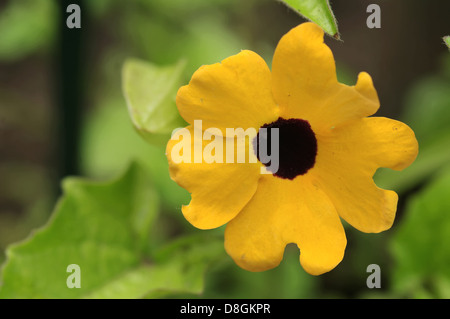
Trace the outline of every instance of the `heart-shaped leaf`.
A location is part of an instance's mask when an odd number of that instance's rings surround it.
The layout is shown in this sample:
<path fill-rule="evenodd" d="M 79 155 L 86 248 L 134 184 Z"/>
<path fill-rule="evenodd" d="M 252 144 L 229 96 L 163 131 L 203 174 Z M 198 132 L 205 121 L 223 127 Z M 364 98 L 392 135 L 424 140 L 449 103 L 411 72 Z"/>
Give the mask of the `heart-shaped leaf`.
<path fill-rule="evenodd" d="M 159 210 L 158 197 L 146 172 L 140 165 L 134 164 L 117 180 L 104 183 L 93 182 L 78 178 L 66 178 L 63 183 L 64 195 L 58 203 L 51 219 L 48 224 L 24 241 L 9 247 L 7 251 L 7 261 L 3 268 L 0 298 L 127 298 L 158 297 L 162 294 L 183 292 L 192 293 L 199 293 L 203 290 L 204 271 L 211 261 L 224 254 L 223 242 L 203 237 L 189 241 L 189 245 L 180 245 L 178 241 L 169 244 L 170 254 L 162 253 L 155 245 L 150 235 Z M 70 286 L 67 282 L 79 284 L 79 288 Z M 76 264 L 78 269 L 69 268 Z"/>

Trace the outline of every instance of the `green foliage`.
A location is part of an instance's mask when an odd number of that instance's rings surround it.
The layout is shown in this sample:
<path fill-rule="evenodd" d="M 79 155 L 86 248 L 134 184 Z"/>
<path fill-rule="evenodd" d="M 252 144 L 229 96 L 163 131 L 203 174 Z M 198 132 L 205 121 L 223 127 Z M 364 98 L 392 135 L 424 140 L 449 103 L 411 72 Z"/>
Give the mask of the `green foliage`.
<path fill-rule="evenodd" d="M 191 299 L 193 294 L 199 294 L 203 293 L 205 282 L 205 276 L 207 268 L 215 261 L 220 259 L 219 257 L 223 256 L 223 244 L 221 240 L 205 236 L 193 236 L 181 239 L 162 247 L 152 255 L 154 263 L 146 263 L 131 270 L 112 280 L 102 287 L 85 296 L 86 298 L 105 299 L 118 298 L 122 299 L 147 298 L 159 298 L 175 294 L 188 294 Z"/>
<path fill-rule="evenodd" d="M 264 272 L 249 272 L 236 266 L 232 260 L 228 258 L 208 273 L 206 278 L 207 282 L 204 294 L 204 298 L 259 298 L 263 299 L 270 298 L 283 299 L 310 298 L 314 298 L 318 296 L 319 286 L 318 278 L 310 275 L 305 272 L 300 265 L 299 260 L 299 249 L 294 245 L 287 245 L 283 259 L 278 267 Z"/>
<path fill-rule="evenodd" d="M 17 60 L 29 54 L 47 47 L 51 44 L 55 35 L 57 20 L 55 17 L 57 13 L 56 3 L 52 0 L 22 0 L 20 1 L 9 1 L 7 7 L 0 12 L 0 60 Z"/>
<path fill-rule="evenodd" d="M 181 86 L 183 73 L 185 62 L 180 62 L 175 65 L 166 67 L 159 67 L 146 62 L 134 59 L 129 59 L 124 64 L 122 77 L 123 81 L 123 89 L 131 119 L 136 129 L 148 142 L 165 145 L 170 138 L 170 135 L 175 128 L 187 126 L 179 114 L 175 102 L 175 97 L 179 87 Z"/>
<path fill-rule="evenodd" d="M 123 176 L 112 182 L 98 183 L 76 178 L 65 179 L 63 183 L 64 195 L 57 205 L 54 213 L 48 224 L 23 242 L 11 246 L 7 251 L 8 260 L 3 269 L 3 277 L 0 298 L 126 298 L 152 297 L 171 292 L 185 292 L 198 293 L 202 291 L 203 283 L 203 273 L 208 263 L 223 252 L 223 247 L 214 240 L 198 240 L 188 247 L 179 243 L 171 244 L 169 253 L 162 253 L 152 247 L 152 239 L 150 235 L 159 211 L 158 197 L 148 176 L 143 168 L 134 163 Z M 78 264 L 81 269 L 81 288 L 67 288 L 66 281 L 69 274 L 66 270 L 69 264 Z"/>
<path fill-rule="evenodd" d="M 100 183 L 71 177 L 63 182 L 64 193 L 47 225 L 24 241 L 9 247 L 2 275 L 0 298 L 152 298 L 198 294 L 207 298 L 292 298 L 341 297 L 368 292 L 367 297 L 450 297 L 449 248 L 446 244 L 450 232 L 448 192 L 450 188 L 450 170 L 427 187 L 428 180 L 450 161 L 450 117 L 449 72 L 427 77 L 412 87 L 407 97 L 402 120 L 413 128 L 419 141 L 420 151 L 417 161 L 402 172 L 381 169 L 376 176 L 377 185 L 404 193 L 420 185 L 425 185 L 425 190 L 407 202 L 406 212 L 401 209 L 392 231 L 369 236 L 347 228 L 349 243 L 344 261 L 332 272 L 318 278 L 307 275 L 299 265 L 298 249 L 289 244 L 280 267 L 265 272 L 251 273 L 241 269 L 228 257 L 223 258 L 223 229 L 200 232 L 184 220 L 179 208 L 189 202 L 189 194 L 170 179 L 164 147 L 173 128 L 186 125 L 176 111 L 175 96 L 178 87 L 186 83 L 190 75 L 202 65 L 216 63 L 244 48 L 254 50 L 270 60 L 274 49 L 259 25 L 271 15 L 270 5 L 276 5 L 275 1 L 201 0 L 138 0 L 122 2 L 114 0 L 85 1 L 86 11 L 95 26 L 92 33 L 107 40 L 95 45 L 96 59 L 89 59 L 86 79 L 98 79 L 95 86 L 86 81 L 87 99 L 96 103 L 87 109 L 80 143 L 82 175 L 98 178 L 115 176 L 136 160 L 126 173 L 116 180 Z M 53 42 L 59 17 L 55 0 L 23 0 L 6 2 L 0 16 L 0 60 L 16 60 L 49 47 Z M 6 182 L 4 190 L 25 201 L 35 210 L 49 212 L 46 206 L 30 199 L 33 189 L 44 180 L 22 165 L 12 163 L 0 170 L 2 176 L 15 175 L 13 183 Z M 285 4 L 322 27 L 331 36 L 338 37 L 338 27 L 327 0 L 284 0 Z M 365 285 L 367 264 L 375 262 L 380 265 L 384 276 L 390 278 L 395 290 L 387 289 L 384 282 L 382 292 L 369 291 Z M 23 236 L 36 222 L 19 231 L 17 225 L 25 225 L 23 217 L 4 215 L 1 220 L 3 232 L 0 237 L 12 242 Z M 66 266 L 73 263 L 81 265 L 81 289 L 68 289 Z M 340 81 L 351 85 L 355 76 L 344 69 L 339 75 Z M 15 112 L 20 128 L 30 126 L 21 112 Z M 285 32 L 286 23 L 272 23 L 275 33 Z M 396 269 L 392 267 L 386 246 L 390 246 Z M 122 89 L 128 104 L 129 115 L 119 86 L 122 71 Z M 124 63 L 123 59 L 130 56 L 140 57 Z M 17 109 L 17 105 L 10 104 L 4 111 Z M 450 46 L 449 37 L 444 37 L 444 42 Z"/>
<path fill-rule="evenodd" d="M 393 286 L 396 291 L 408 297 L 421 297 L 450 298 L 450 248 L 448 244 L 450 240 L 450 199 L 448 195 L 450 190 L 450 171 L 448 167 L 439 177 L 409 201 L 404 218 L 399 226 L 391 243 L 391 249 L 395 262 L 393 274 Z"/>
<path fill-rule="evenodd" d="M 302 15 L 306 18 L 314 22 L 320 26 L 328 35 L 332 36 L 337 39 L 339 39 L 339 35 L 338 30 L 337 23 L 330 6 L 327 0 L 279 0 L 282 2 L 286 4 L 286 5 Z"/>

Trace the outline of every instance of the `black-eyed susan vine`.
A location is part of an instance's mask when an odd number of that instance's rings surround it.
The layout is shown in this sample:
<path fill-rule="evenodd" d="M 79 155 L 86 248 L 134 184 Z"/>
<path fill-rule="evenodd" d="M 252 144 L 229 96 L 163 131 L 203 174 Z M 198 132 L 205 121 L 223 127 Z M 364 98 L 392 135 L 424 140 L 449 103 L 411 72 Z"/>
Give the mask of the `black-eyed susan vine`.
<path fill-rule="evenodd" d="M 181 116 L 191 125 L 187 128 L 195 136 L 195 122 L 201 120 L 203 131 L 213 127 L 223 133 L 229 128 L 259 128 L 271 126 L 279 130 L 280 168 L 275 174 L 261 174 L 260 169 L 264 164 L 259 161 L 242 163 L 178 162 L 174 150 L 181 138 L 177 136 L 169 141 L 166 152 L 169 161 L 171 178 L 191 193 L 192 201 L 181 209 L 185 218 L 196 227 L 203 229 L 216 228 L 228 223 L 225 232 L 225 249 L 238 265 L 250 271 L 264 271 L 278 266 L 282 259 L 285 246 L 290 243 L 296 243 L 300 249 L 300 263 L 309 274 L 318 275 L 333 269 L 343 258 L 346 245 L 346 238 L 340 217 L 362 232 L 375 233 L 389 229 L 394 221 L 398 198 L 396 192 L 378 188 L 371 178 L 380 166 L 400 170 L 409 166 L 418 155 L 418 144 L 413 131 L 403 123 L 383 117 L 369 117 L 379 109 L 379 100 L 371 78 L 366 72 L 360 72 L 356 86 L 348 86 L 337 82 L 334 58 L 331 51 L 323 41 L 323 29 L 311 22 L 298 25 L 282 37 L 275 51 L 271 72 L 262 58 L 254 52 L 245 50 L 216 64 L 202 67 L 194 73 L 190 82 L 178 91 L 176 102 Z M 191 138 L 189 142 L 193 151 L 207 147 L 201 139 Z"/>
<path fill-rule="evenodd" d="M 420 85 L 411 87 L 412 95 L 405 104 L 403 121 L 413 128 L 421 147 L 420 155 L 409 168 L 397 174 L 385 169 L 373 183 L 372 176 L 379 166 L 402 170 L 414 160 L 417 150 L 414 134 L 403 122 L 373 116 L 380 104 L 369 74 L 361 72 L 354 87 L 337 83 L 333 56 L 323 41 L 323 32 L 312 23 L 299 26 L 283 37 L 276 49 L 272 71 L 256 53 L 245 50 L 217 64 L 202 67 L 178 93 L 178 110 L 175 102 L 178 89 L 202 63 L 208 64 L 238 52 L 248 44 L 223 15 L 222 9 L 243 3 L 226 0 L 173 1 L 159 0 L 139 0 L 136 9 L 123 10 L 123 2 L 109 1 L 87 2 L 84 10 L 97 9 L 97 17 L 111 6 L 128 20 L 114 23 L 117 30 L 126 25 L 127 48 L 144 47 L 136 56 L 153 62 L 131 59 L 123 67 L 123 89 L 133 125 L 147 142 L 166 145 L 174 128 L 190 124 L 186 130 L 195 139 L 194 122 L 202 121 L 201 138 L 212 128 L 276 129 L 279 134 L 265 136 L 266 143 L 278 140 L 279 163 L 275 170 L 261 157 L 261 133 L 245 137 L 244 143 L 252 152 L 252 163 L 178 163 L 172 156 L 177 140 L 169 141 L 166 160 L 163 150 L 146 144 L 133 132 L 119 88 L 110 91 L 109 82 L 99 94 L 103 107 L 96 117 L 95 129 L 86 135 L 91 144 L 87 153 L 96 158 L 86 175 L 103 177 L 115 171 L 107 163 L 129 159 L 124 154 L 131 150 L 144 166 L 133 164 L 118 178 L 102 184 L 70 178 L 63 182 L 64 193 L 48 223 L 27 239 L 6 249 L 0 288 L 0 298 L 156 298 L 166 294 L 200 294 L 204 292 L 204 272 L 217 259 L 227 271 L 214 269 L 208 280 L 207 297 L 265 296 L 263 290 L 271 296 L 304 297 L 315 296 L 327 276 L 316 278 L 305 274 L 298 265 L 298 250 L 290 242 L 300 247 L 300 262 L 308 273 L 317 275 L 333 269 L 347 252 L 348 263 L 335 271 L 337 280 L 347 280 L 340 271 L 351 272 L 352 284 L 366 288 L 360 273 L 368 263 L 378 262 L 386 247 L 390 247 L 396 268 L 392 271 L 380 262 L 383 275 L 391 279 L 396 296 L 449 296 L 448 249 L 448 171 L 410 202 L 407 191 L 424 185 L 448 165 L 450 133 L 448 129 L 448 53 L 444 45 L 439 46 L 447 58 L 442 66 Z M 0 36 L 0 60 L 19 59 L 53 42 L 56 23 L 51 18 L 56 1 L 35 1 L 38 7 L 32 13 L 27 5 L 8 4 L 0 18 L 4 30 Z M 338 37 L 337 23 L 327 0 L 281 0 L 331 36 Z M 398 227 L 384 235 L 368 236 L 342 226 L 341 219 L 363 232 L 380 232 L 390 228 L 397 213 L 397 194 L 386 189 L 395 189 L 406 203 Z M 81 286 L 66 287 L 68 265 L 79 265 Z M 358 249 L 350 251 L 345 242 L 355 233 Z M 442 28 L 434 39 L 450 46 L 448 37 L 440 38 L 449 31 Z M 208 139 L 197 145 L 203 151 L 215 143 L 210 134 Z M 117 64 L 106 58 L 99 60 L 102 70 Z M 246 270 L 261 271 L 279 266 L 275 270 L 253 274 L 236 267 L 232 260 Z M 182 214 L 192 225 L 202 229 L 224 226 L 209 232 L 201 232 L 187 223 Z M 126 50 L 122 48 L 107 56 L 119 59 Z M 376 250 L 367 243 L 374 239 L 384 241 Z M 240 15 L 256 17 L 249 5 L 246 13 L 239 9 Z M 405 61 L 418 61 L 423 58 L 412 53 Z M 0 219 L 4 230 L 9 228 L 8 220 Z M 375 31 L 384 36 L 393 28 Z M 44 26 L 44 42 L 33 35 L 42 34 Z M 265 35 L 257 34 L 257 41 L 265 41 Z M 356 261 L 358 268 L 346 267 Z M 218 149 L 214 149 L 214 158 L 219 158 Z"/>

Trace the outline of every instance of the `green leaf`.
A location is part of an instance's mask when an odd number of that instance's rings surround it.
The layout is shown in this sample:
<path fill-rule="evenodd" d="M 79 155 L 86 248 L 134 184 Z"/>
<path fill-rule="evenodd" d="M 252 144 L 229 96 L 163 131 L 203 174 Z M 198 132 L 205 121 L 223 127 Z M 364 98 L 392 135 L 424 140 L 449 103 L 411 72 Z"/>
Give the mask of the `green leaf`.
<path fill-rule="evenodd" d="M 337 39 L 341 39 L 340 38 L 338 31 L 337 23 L 330 6 L 328 0 L 279 0 L 295 11 L 299 13 L 306 18 L 317 24 L 329 35 Z"/>
<path fill-rule="evenodd" d="M 444 42 L 447 46 L 449 49 L 450 51 L 450 36 L 444 36 L 443 38 Z"/>
<path fill-rule="evenodd" d="M 201 292 L 203 285 L 203 273 L 212 258 L 223 252 L 223 245 L 211 240 L 186 247 L 176 245 L 171 254 L 162 259 L 155 250 L 151 241 L 150 232 L 155 223 L 158 211 L 158 199 L 146 171 L 134 163 L 120 179 L 105 183 L 92 182 L 77 178 L 69 178 L 63 181 L 64 194 L 56 206 L 55 211 L 49 223 L 26 240 L 10 247 L 7 251 L 7 261 L 3 268 L 0 298 L 124 298 L 157 297 L 162 291 L 166 293 L 184 291 L 194 293 Z M 79 264 L 81 288 L 68 288 L 67 279 L 72 274 L 67 272 L 67 267 L 72 264 Z"/>
<path fill-rule="evenodd" d="M 162 249 L 163 256 L 159 256 L 158 251 L 154 256 L 156 263 L 152 264 L 143 265 L 123 274 L 101 288 L 86 296 L 86 298 L 93 298 L 97 299 L 106 298 L 154 298 L 163 297 L 174 293 L 181 294 L 179 293 L 199 294 L 203 292 L 205 273 L 210 263 L 222 256 L 223 244 L 222 240 L 211 240 L 211 238 L 202 236 L 184 238 L 171 244 Z M 187 241 L 188 245 L 179 244 Z M 166 250 L 171 253 L 167 254 Z"/>
<path fill-rule="evenodd" d="M 58 203 L 51 219 L 47 225 L 23 242 L 12 246 L 7 251 L 8 260 L 3 270 L 3 281 L 0 297 L 5 298 L 75 298 L 80 297 L 102 286 L 111 279 L 116 277 L 130 268 L 138 266 L 148 238 L 148 229 L 155 218 L 158 210 L 158 201 L 152 186 L 142 169 L 134 165 L 118 180 L 107 183 L 97 183 L 75 178 L 68 178 L 63 181 L 64 195 Z M 66 284 L 66 280 L 69 275 L 65 270 L 69 264 L 78 264 L 81 269 L 81 289 L 69 289 Z"/>
<path fill-rule="evenodd" d="M 186 63 L 182 61 L 174 65 L 162 67 L 157 66 L 147 62 L 135 59 L 130 59 L 125 62 L 122 73 L 123 86 L 123 90 L 127 103 L 130 116 L 134 125 L 137 130 L 148 142 L 152 143 L 165 145 L 170 138 L 170 135 L 175 128 L 187 126 L 179 114 L 175 102 L 176 93 L 181 85 L 183 77 L 183 72 Z"/>
<path fill-rule="evenodd" d="M 450 197 L 448 196 L 450 188 L 450 167 L 446 168 L 440 176 L 409 201 L 402 221 L 398 227 L 391 243 L 391 251 L 396 265 L 393 274 L 393 286 L 396 291 L 414 296 L 416 292 L 422 294 L 427 291 L 432 296 L 442 298 L 450 298 L 450 248 L 448 244 L 450 240 Z"/>

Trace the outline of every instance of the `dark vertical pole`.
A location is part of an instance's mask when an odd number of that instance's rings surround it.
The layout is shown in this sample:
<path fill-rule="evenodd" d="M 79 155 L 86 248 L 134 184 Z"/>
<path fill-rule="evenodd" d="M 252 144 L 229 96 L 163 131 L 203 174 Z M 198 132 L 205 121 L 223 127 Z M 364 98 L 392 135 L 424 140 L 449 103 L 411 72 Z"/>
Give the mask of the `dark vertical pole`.
<path fill-rule="evenodd" d="M 82 76 L 83 64 L 82 54 L 83 52 L 84 24 L 85 20 L 83 1 L 79 0 L 57 0 L 60 7 L 59 40 L 58 45 L 57 86 L 59 94 L 58 103 L 59 116 L 57 120 L 59 144 L 58 147 L 59 161 L 59 172 L 60 178 L 69 175 L 74 175 L 79 173 L 79 142 L 80 126 L 83 96 Z M 70 4 L 77 4 L 81 9 L 81 28 L 69 28 L 66 23 L 67 19 L 71 13 L 66 10 Z"/>

